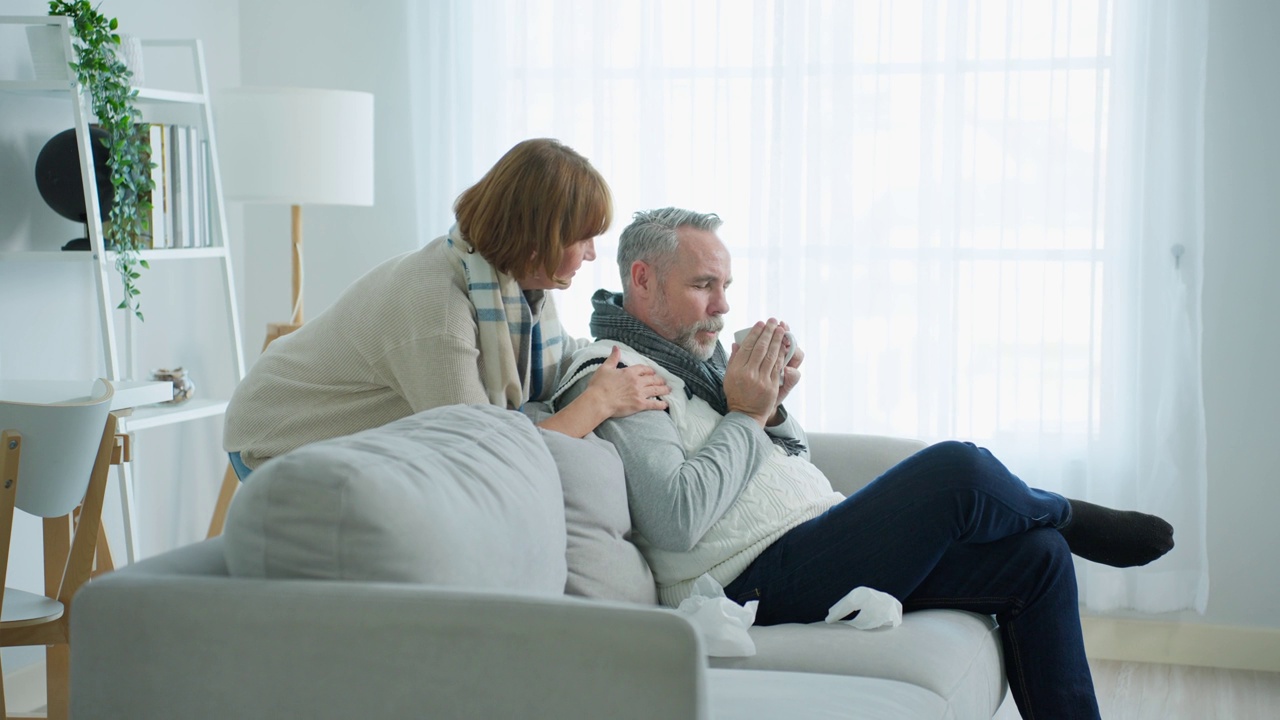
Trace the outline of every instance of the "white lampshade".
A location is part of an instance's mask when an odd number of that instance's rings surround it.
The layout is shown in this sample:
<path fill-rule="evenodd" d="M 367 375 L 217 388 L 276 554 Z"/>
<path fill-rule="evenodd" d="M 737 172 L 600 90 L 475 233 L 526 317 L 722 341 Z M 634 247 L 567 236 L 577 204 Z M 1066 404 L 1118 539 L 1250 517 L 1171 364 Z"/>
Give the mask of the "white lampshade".
<path fill-rule="evenodd" d="M 215 110 L 225 193 L 228 200 L 296 205 L 328 204 L 372 206 L 374 197 L 373 94 L 363 92 L 305 88 L 243 87 L 225 91 L 215 97 Z"/>

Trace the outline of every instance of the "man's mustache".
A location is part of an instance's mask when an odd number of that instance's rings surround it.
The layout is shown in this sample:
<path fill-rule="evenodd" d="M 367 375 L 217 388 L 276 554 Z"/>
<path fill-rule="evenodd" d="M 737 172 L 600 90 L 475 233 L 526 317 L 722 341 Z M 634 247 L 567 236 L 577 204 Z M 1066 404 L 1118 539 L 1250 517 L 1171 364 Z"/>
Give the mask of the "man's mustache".
<path fill-rule="evenodd" d="M 719 334 L 723 329 L 724 323 L 722 319 L 718 318 L 714 318 L 709 320 L 700 321 L 694 324 L 691 329 L 691 333 L 704 332 L 702 331 L 712 332 Z"/>

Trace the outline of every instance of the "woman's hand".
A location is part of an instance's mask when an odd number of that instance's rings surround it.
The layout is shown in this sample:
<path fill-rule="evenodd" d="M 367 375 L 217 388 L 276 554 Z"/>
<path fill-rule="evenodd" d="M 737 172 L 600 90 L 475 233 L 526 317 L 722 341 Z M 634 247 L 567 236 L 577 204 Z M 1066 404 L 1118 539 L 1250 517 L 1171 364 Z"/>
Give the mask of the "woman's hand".
<path fill-rule="evenodd" d="M 631 367 L 618 368 L 621 352 L 616 345 L 601 366 L 593 373 L 586 389 L 569 404 L 550 417 L 538 423 L 539 427 L 580 438 L 593 431 L 599 424 L 612 417 L 623 417 L 645 410 L 665 410 L 669 404 L 660 398 L 672 391 L 652 367 L 639 365 Z"/>
<path fill-rule="evenodd" d="M 622 351 L 615 345 L 609 356 L 593 374 L 583 395 L 594 394 L 596 403 L 610 417 L 623 417 L 645 410 L 665 410 L 669 404 L 660 398 L 670 393 L 670 388 L 651 366 L 640 365 L 618 368 Z"/>

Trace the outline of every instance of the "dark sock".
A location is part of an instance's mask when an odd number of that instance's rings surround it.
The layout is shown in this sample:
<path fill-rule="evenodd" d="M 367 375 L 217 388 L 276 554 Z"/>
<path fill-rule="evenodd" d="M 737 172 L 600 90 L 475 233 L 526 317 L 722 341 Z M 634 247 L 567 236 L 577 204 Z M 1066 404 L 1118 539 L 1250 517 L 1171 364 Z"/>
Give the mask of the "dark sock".
<path fill-rule="evenodd" d="M 1115 567 L 1128 567 L 1145 565 L 1162 556 L 1174 546 L 1172 525 L 1159 517 L 1134 511 L 1116 510 L 1079 500 L 1069 500 L 1073 514 L 1069 522 L 1058 529 L 1074 554 L 1091 561 Z"/>

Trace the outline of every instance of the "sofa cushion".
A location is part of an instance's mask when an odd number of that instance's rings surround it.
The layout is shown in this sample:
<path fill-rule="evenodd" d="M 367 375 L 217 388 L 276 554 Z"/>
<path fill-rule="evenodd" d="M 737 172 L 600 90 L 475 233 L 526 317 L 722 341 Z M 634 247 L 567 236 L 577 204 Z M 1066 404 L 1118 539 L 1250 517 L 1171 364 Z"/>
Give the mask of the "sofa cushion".
<path fill-rule="evenodd" d="M 566 583 L 564 508 L 556 464 L 536 428 L 522 414 L 485 405 L 435 408 L 371 430 L 308 445 L 264 463 L 249 476 L 230 507 L 224 534 L 228 568 L 232 576 L 414 582 L 560 595 Z"/>
<path fill-rule="evenodd" d="M 563 491 L 567 541 L 566 555 L 568 575 L 565 591 L 569 595 L 651 604 L 657 604 L 656 588 L 650 568 L 637 547 L 630 542 L 631 525 L 623 466 L 614 445 L 592 433 L 579 440 L 555 431 L 541 430 L 543 438 L 556 461 Z"/>
<path fill-rule="evenodd" d="M 853 718 L 860 720 L 956 720 L 959 716 L 937 695 L 916 685 L 886 679 L 805 673 L 711 669 L 707 675 L 708 694 L 713 717 L 740 720 L 784 718 L 790 720 Z"/>
<path fill-rule="evenodd" d="M 905 613 L 900 627 L 861 631 L 841 623 L 789 624 L 752 627 L 749 631 L 758 651 L 754 657 L 709 658 L 713 667 L 774 670 L 874 677 L 900 681 L 923 687 L 945 700 L 956 717 L 991 717 L 998 710 L 1006 692 L 998 630 L 992 617 L 956 610 L 924 610 Z"/>

